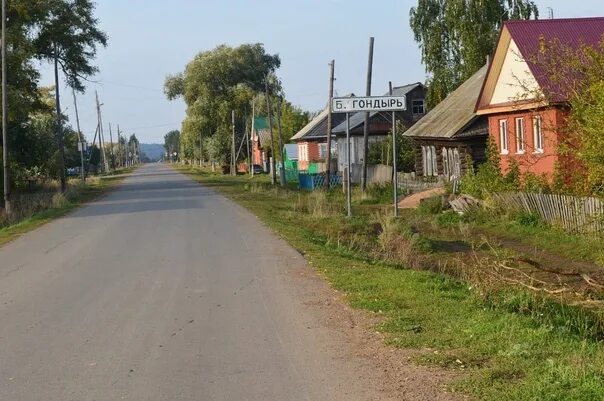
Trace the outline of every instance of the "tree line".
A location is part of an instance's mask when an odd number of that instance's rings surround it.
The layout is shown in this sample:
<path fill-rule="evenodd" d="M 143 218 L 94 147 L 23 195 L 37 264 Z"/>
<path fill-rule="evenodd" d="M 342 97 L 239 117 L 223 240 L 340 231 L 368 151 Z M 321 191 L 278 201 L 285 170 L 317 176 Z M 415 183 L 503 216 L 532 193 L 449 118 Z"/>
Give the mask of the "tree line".
<path fill-rule="evenodd" d="M 266 117 L 269 113 L 280 123 L 284 142 L 309 122 L 310 114 L 287 101 L 281 83 L 276 74 L 281 62 L 279 56 L 268 54 L 262 44 L 245 44 L 237 47 L 222 45 L 208 51 L 201 52 L 188 64 L 183 72 L 168 76 L 165 83 L 165 94 L 170 99 L 182 98 L 186 104 L 186 117 L 182 124 L 182 131 L 167 133 L 165 142 L 166 152 L 172 154 L 176 152 L 181 160 L 208 160 L 224 165 L 231 164 L 233 143 L 232 120 L 232 112 L 235 111 L 235 147 L 245 149 L 245 136 L 250 133 L 252 115 Z M 239 157 L 237 161 L 243 160 L 247 153 L 238 151 Z M 275 152 L 275 157 L 279 160 L 282 152 Z M 279 129 L 275 123 L 275 132 Z"/>
<path fill-rule="evenodd" d="M 107 46 L 107 35 L 99 29 L 97 20 L 94 14 L 95 6 L 91 0 L 12 0 L 7 2 L 6 15 L 6 45 L 7 87 L 6 96 L 8 104 L 6 142 L 2 144 L 9 152 L 8 164 L 9 188 L 18 191 L 33 177 L 60 179 L 64 185 L 66 168 L 80 166 L 80 157 L 77 148 L 79 133 L 71 127 L 66 115 L 61 112 L 60 77 L 77 94 L 85 91 L 85 82 L 99 70 L 93 63 L 99 47 Z M 40 65 L 47 63 L 55 68 L 55 87 L 40 87 Z M 90 155 L 94 162 L 95 149 Z"/>

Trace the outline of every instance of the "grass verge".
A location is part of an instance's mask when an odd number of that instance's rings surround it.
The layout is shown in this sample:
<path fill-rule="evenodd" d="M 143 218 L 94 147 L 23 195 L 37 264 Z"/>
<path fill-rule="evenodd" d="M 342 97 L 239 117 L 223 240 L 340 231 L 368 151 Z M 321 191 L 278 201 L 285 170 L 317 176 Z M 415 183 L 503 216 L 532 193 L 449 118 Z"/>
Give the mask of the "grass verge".
<path fill-rule="evenodd" d="M 308 193 L 271 188 L 266 177 L 258 177 L 253 181 L 246 177 L 231 177 L 219 176 L 196 170 L 183 170 L 196 180 L 219 191 L 247 208 L 304 254 L 309 262 L 336 288 L 344 293 L 348 302 L 354 307 L 370 311 L 383 317 L 379 330 L 386 332 L 388 342 L 394 346 L 422 350 L 416 362 L 464 371 L 463 379 L 452 384 L 450 388 L 481 400 L 538 401 L 591 401 L 604 399 L 604 345 L 599 334 L 589 335 L 579 327 L 589 319 L 569 307 L 545 300 L 541 301 L 521 291 L 505 291 L 491 296 L 464 282 L 439 273 L 406 269 L 407 261 L 414 260 L 407 250 L 401 250 L 404 238 L 416 238 L 414 233 L 403 230 L 379 216 L 380 209 L 365 199 L 356 199 L 354 219 L 343 218 L 343 204 L 341 194 Z M 410 253 L 421 251 L 422 241 L 416 239 Z M 381 219 L 385 221 L 377 227 L 375 221 Z M 389 236 L 403 231 L 392 240 Z M 402 258 L 409 258 L 403 263 L 396 261 Z"/>
<path fill-rule="evenodd" d="M 23 220 L 15 224 L 0 228 L 0 247 L 24 234 L 37 228 L 53 220 L 63 216 L 78 207 L 103 195 L 120 183 L 125 177 L 128 174 L 135 170 L 135 168 L 130 168 L 117 171 L 112 175 L 101 177 L 90 177 L 85 185 L 78 184 L 70 190 L 70 195 L 66 197 L 62 197 L 56 202 L 56 206 L 34 214 L 30 217 Z"/>

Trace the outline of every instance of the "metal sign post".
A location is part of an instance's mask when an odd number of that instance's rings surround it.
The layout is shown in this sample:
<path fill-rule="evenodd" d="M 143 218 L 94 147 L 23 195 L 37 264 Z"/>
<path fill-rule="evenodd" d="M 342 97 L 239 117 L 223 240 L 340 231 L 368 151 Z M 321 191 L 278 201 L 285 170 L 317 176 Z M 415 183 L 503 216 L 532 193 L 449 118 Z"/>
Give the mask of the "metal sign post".
<path fill-rule="evenodd" d="M 347 156 L 346 160 L 347 164 L 346 171 L 347 209 L 348 218 L 352 217 L 351 192 L 351 166 L 350 133 L 350 114 L 346 112 L 346 139 L 347 143 L 346 148 Z"/>
<path fill-rule="evenodd" d="M 348 217 L 352 216 L 351 205 L 351 184 L 350 180 L 351 174 L 350 130 L 349 123 L 349 114 L 359 112 L 392 112 L 393 152 L 393 166 L 394 174 L 393 178 L 395 211 L 395 216 L 398 216 L 398 178 L 396 172 L 397 167 L 396 158 L 396 111 L 405 111 L 407 108 L 406 96 L 376 96 L 372 97 L 337 97 L 332 99 L 332 109 L 334 113 L 347 113 L 346 124 L 347 152 L 347 170 L 346 174 L 347 180 L 347 201 Z"/>

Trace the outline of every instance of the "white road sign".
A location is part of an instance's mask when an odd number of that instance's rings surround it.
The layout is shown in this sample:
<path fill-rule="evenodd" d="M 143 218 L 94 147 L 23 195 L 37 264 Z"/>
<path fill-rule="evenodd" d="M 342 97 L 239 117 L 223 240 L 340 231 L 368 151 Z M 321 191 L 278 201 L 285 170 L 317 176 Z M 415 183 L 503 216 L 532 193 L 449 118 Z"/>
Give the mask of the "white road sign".
<path fill-rule="evenodd" d="M 373 111 L 402 111 L 406 110 L 406 96 L 377 96 L 375 97 L 355 97 L 333 98 L 332 109 L 334 113 L 372 112 Z"/>

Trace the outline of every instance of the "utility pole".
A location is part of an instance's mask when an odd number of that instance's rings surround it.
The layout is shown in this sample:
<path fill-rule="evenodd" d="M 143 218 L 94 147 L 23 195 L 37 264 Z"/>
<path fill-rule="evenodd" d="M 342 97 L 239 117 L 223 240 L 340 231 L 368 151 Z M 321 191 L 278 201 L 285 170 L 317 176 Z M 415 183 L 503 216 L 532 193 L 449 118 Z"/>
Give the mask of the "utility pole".
<path fill-rule="evenodd" d="M 98 96 L 98 92 L 95 91 L 97 111 L 97 122 L 99 130 L 99 144 L 100 150 L 101 168 L 104 172 L 108 172 L 108 167 L 104 145 L 103 128 L 101 113 L 101 105 Z"/>
<path fill-rule="evenodd" d="M 235 129 L 236 131 L 235 122 L 235 110 L 232 110 L 231 118 L 232 128 L 232 136 L 231 157 L 231 174 L 232 176 L 236 176 L 237 171 L 236 170 L 236 143 Z"/>
<path fill-rule="evenodd" d="M 10 220 L 12 215 L 10 186 L 9 155 L 8 130 L 8 98 L 7 93 L 8 89 L 7 80 L 7 56 L 6 47 L 7 43 L 6 38 L 6 21 L 7 17 L 6 12 L 6 0 L 1 0 L 1 46 L 2 92 L 2 123 L 3 167 L 3 186 L 4 206 L 6 215 L 10 222 Z"/>
<path fill-rule="evenodd" d="M 332 124 L 332 102 L 334 90 L 335 70 L 335 60 L 332 60 L 330 64 L 330 70 L 328 104 L 327 129 L 326 136 L 327 134 L 327 151 L 326 162 L 327 166 L 326 173 L 326 179 L 325 186 L 328 190 L 331 186 L 331 160 Z"/>
<path fill-rule="evenodd" d="M 120 168 L 124 167 L 123 162 L 123 154 L 121 140 L 121 133 L 119 123 L 117 126 L 117 135 L 118 155 L 118 165 Z"/>
<path fill-rule="evenodd" d="M 110 159 L 112 169 L 115 169 L 115 158 L 113 146 L 112 135 L 112 130 L 111 123 L 109 123 L 110 144 L 110 155 L 111 161 Z"/>
<path fill-rule="evenodd" d="M 275 145 L 273 131 L 273 124 L 272 119 L 271 104 L 269 86 L 268 77 L 267 75 L 266 82 L 266 95 L 268 120 L 271 142 L 271 181 L 272 185 L 276 185 L 276 173 L 275 152 Z"/>
<path fill-rule="evenodd" d="M 58 65 L 58 49 L 56 43 L 54 46 L 54 66 L 55 88 L 55 99 L 57 122 L 57 141 L 59 149 L 59 175 L 61 188 L 61 192 L 66 192 L 65 154 L 63 137 L 61 117 L 60 94 L 59 84 Z"/>
<path fill-rule="evenodd" d="M 250 135 L 250 141 L 253 141 L 253 138 L 255 134 L 255 101 L 252 101 L 252 117 Z M 254 168 L 253 155 L 250 151 L 250 159 L 249 161 L 250 165 L 250 169 L 252 177 L 254 176 Z"/>
<path fill-rule="evenodd" d="M 278 127 L 279 143 L 280 150 L 279 154 L 281 155 L 280 174 L 280 184 L 283 188 L 286 186 L 285 165 L 285 152 L 282 133 L 281 122 L 282 102 L 280 98 L 278 101 L 277 120 Z"/>
<path fill-rule="evenodd" d="M 368 144 L 369 130 L 369 121 L 370 113 L 366 111 L 365 116 L 364 126 L 363 147 L 363 158 L 362 181 L 362 191 L 365 192 L 367 185 L 368 152 L 369 142 Z M 374 37 L 370 37 L 369 52 L 368 64 L 367 79 L 366 96 L 371 96 L 372 78 L 373 59 L 374 47 Z"/>
<path fill-rule="evenodd" d="M 248 166 L 250 169 L 251 171 L 251 167 L 250 156 L 251 158 L 250 151 L 250 134 L 249 127 L 247 119 L 246 120 L 245 133 L 245 137 L 247 152 L 247 156 Z"/>
<path fill-rule="evenodd" d="M 77 103 L 77 99 L 75 89 L 72 88 L 72 92 L 73 96 L 75 113 L 76 117 L 76 121 L 78 133 L 78 138 L 80 145 L 81 167 L 81 178 L 85 183 L 86 178 L 84 170 L 85 169 L 84 160 L 84 153 L 85 141 L 82 134 L 80 126 L 79 115 Z"/>

